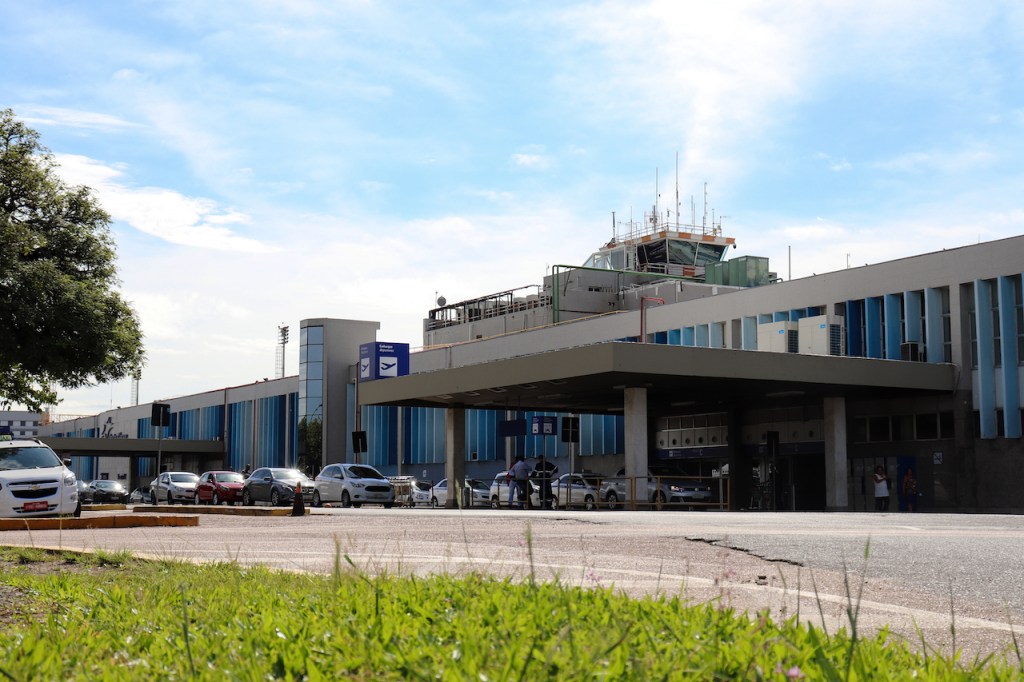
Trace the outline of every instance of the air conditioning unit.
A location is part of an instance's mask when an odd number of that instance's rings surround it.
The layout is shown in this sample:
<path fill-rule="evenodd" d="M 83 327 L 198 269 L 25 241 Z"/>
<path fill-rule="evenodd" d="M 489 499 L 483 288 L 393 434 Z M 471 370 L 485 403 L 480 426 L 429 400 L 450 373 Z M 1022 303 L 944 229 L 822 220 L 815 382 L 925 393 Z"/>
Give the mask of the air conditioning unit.
<path fill-rule="evenodd" d="M 798 327 L 796 322 L 785 321 L 758 324 L 757 328 L 757 349 L 762 351 L 781 352 L 788 352 L 793 353 L 797 352 Z"/>
<path fill-rule="evenodd" d="M 828 315 L 801 318 L 798 323 L 800 353 L 838 356 L 843 355 L 844 318 L 840 316 Z"/>
<path fill-rule="evenodd" d="M 905 342 L 900 345 L 900 358 L 904 361 L 911 361 L 916 362 L 923 361 L 923 356 L 924 354 L 920 343 L 916 342 Z"/>

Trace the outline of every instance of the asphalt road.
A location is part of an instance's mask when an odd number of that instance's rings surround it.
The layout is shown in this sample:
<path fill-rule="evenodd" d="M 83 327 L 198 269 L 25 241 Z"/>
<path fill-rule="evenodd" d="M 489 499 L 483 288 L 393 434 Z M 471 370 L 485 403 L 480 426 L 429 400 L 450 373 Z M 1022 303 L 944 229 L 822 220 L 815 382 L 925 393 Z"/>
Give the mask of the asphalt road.
<path fill-rule="evenodd" d="M 194 561 L 260 562 L 287 570 L 326 572 L 350 569 L 349 561 L 361 570 L 411 574 L 485 572 L 521 579 L 530 575 L 582 586 L 612 586 L 634 596 L 657 594 L 679 595 L 691 601 L 712 600 L 753 614 L 768 609 L 776 619 L 796 615 L 833 631 L 849 625 L 850 604 L 858 607 L 857 627 L 864 634 L 886 626 L 898 637 L 949 653 L 955 645 L 968 656 L 1010 651 L 1014 634 L 1024 641 L 1024 517 L 995 515 L 659 512 L 385 509 L 318 509 L 303 517 L 201 516 L 199 527 L 30 531 L 0 533 L 0 544 L 45 546 L 79 550 L 129 550 L 138 555 Z"/>

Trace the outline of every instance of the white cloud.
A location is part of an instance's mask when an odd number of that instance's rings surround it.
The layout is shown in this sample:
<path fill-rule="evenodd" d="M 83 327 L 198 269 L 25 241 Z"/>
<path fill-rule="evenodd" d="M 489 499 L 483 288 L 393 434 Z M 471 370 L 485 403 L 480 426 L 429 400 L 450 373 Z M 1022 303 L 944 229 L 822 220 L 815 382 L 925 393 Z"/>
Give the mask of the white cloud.
<path fill-rule="evenodd" d="M 883 170 L 909 173 L 931 171 L 938 171 L 944 173 L 962 173 L 969 170 L 983 168 L 991 165 L 997 158 L 996 154 L 984 149 L 967 149 L 960 151 L 944 151 L 912 152 L 876 162 L 873 167 Z"/>
<path fill-rule="evenodd" d="M 245 213 L 219 208 L 213 200 L 189 197 L 173 190 L 151 187 L 135 188 L 116 182 L 123 174 L 122 170 L 79 155 L 55 154 L 61 177 L 70 184 L 87 186 L 93 189 L 102 207 L 116 220 L 122 221 L 140 231 L 173 244 L 224 251 L 247 252 L 275 251 L 276 247 L 237 234 L 229 227 L 247 225 L 251 220 Z"/>
<path fill-rule="evenodd" d="M 130 122 L 116 116 L 95 112 L 64 108 L 38 105 L 19 106 L 20 119 L 31 125 L 51 125 L 108 131 L 113 130 L 140 127 L 137 123 Z"/>

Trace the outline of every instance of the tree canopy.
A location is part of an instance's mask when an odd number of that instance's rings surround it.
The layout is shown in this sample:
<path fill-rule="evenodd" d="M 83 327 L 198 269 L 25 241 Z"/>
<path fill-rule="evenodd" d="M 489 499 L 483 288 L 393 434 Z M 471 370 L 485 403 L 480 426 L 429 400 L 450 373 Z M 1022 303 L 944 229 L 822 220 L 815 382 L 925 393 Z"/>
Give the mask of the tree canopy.
<path fill-rule="evenodd" d="M 140 369 L 144 358 L 141 329 L 136 313 L 115 289 L 117 285 L 116 250 L 109 229 L 110 219 L 87 187 L 68 187 L 57 175 L 51 152 L 40 144 L 38 133 L 17 120 L 12 109 L 0 110 L 0 408 L 21 403 L 33 411 L 56 402 L 56 387 L 73 388 L 124 378 Z"/>

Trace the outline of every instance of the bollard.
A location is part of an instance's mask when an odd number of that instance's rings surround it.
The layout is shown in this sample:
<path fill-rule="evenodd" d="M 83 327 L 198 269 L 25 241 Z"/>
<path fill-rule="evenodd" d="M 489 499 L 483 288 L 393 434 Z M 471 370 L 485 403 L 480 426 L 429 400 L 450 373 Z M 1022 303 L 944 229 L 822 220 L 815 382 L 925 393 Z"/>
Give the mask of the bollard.
<path fill-rule="evenodd" d="M 303 495 L 301 482 L 296 484 L 295 491 L 293 497 L 293 508 L 290 516 L 304 516 L 305 512 Z"/>

